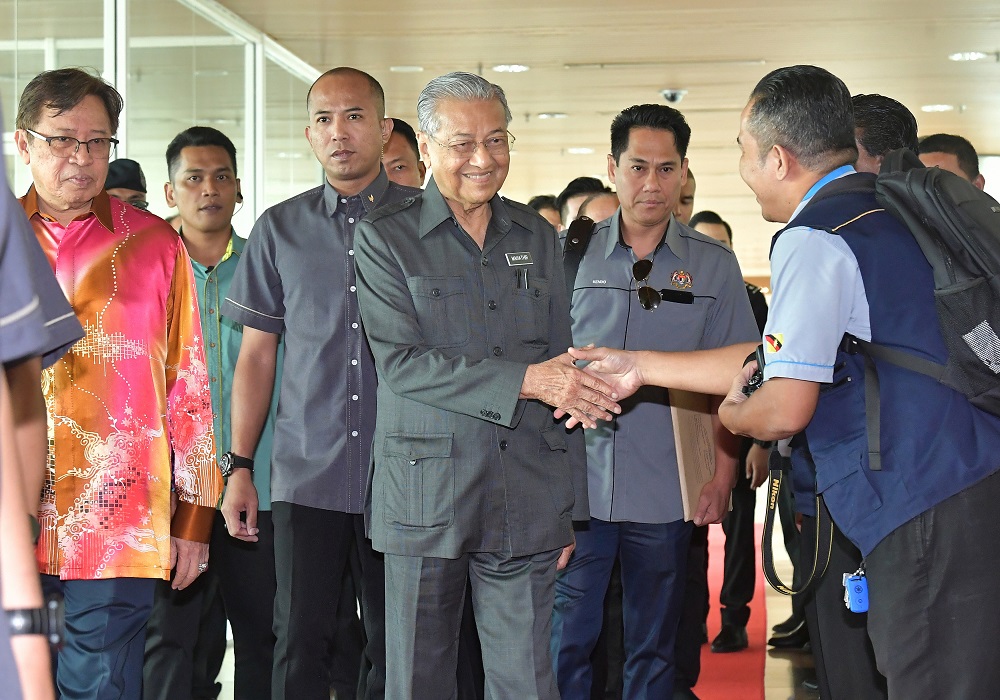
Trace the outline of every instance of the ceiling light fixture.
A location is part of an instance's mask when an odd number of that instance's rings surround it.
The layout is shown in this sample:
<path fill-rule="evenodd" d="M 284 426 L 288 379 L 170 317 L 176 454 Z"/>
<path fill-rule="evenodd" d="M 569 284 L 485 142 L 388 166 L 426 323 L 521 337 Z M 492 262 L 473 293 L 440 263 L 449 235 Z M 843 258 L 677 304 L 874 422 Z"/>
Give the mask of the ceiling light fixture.
<path fill-rule="evenodd" d="M 594 153 L 594 149 L 587 147 L 570 147 L 566 149 L 566 153 L 573 155 L 588 155 Z"/>
<path fill-rule="evenodd" d="M 994 57 L 1000 60 L 1000 54 L 996 53 L 987 53 L 976 51 L 971 51 L 967 52 L 959 52 L 950 54 L 948 58 L 953 61 L 960 62 L 977 61 L 992 57 Z"/>
<path fill-rule="evenodd" d="M 416 73 L 423 72 L 424 68 L 422 66 L 414 65 L 401 65 L 399 66 L 390 66 L 390 72 L 399 73 Z"/>
<path fill-rule="evenodd" d="M 544 112 L 536 114 L 538 119 L 564 119 L 568 117 L 567 113 L 555 112 Z"/>
<path fill-rule="evenodd" d="M 954 105 L 946 104 L 929 104 L 921 106 L 921 111 L 930 113 L 937 112 L 947 112 L 952 111 L 955 109 Z"/>
<path fill-rule="evenodd" d="M 492 67 L 493 71 L 501 73 L 521 73 L 529 70 L 529 66 L 521 64 L 499 64 Z"/>

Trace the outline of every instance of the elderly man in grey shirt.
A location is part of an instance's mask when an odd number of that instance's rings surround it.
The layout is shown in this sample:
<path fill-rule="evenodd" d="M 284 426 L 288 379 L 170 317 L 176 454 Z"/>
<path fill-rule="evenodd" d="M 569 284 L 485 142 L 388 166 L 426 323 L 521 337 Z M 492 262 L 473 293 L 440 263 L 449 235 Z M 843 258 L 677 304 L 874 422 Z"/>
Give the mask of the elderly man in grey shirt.
<path fill-rule="evenodd" d="M 588 515 L 582 435 L 555 423 L 549 406 L 564 407 L 590 425 L 618 406 L 604 395 L 610 388 L 576 369 L 563 352 L 570 343 L 568 307 L 558 244 L 549 224 L 529 208 L 496 195 L 508 172 L 511 116 L 502 89 L 469 73 L 453 73 L 431 80 L 418 99 L 421 155 L 433 173 L 424 193 L 372 214 L 358 227 L 357 256 L 359 300 L 380 381 L 374 451 L 371 530 L 375 547 L 386 553 L 387 699 L 453 698 L 459 627 L 468 576 L 482 645 L 489 698 L 557 698 L 548 649 L 555 571 L 572 551 L 572 518 Z"/>
<path fill-rule="evenodd" d="M 305 133 L 326 174 L 325 184 L 268 209 L 255 224 L 221 311 L 245 327 L 232 390 L 232 465 L 250 464 L 251 470 L 236 468 L 230 478 L 222 510 L 231 535 L 255 541 L 257 500 L 251 478 L 252 456 L 271 401 L 278 337 L 284 335 L 285 352 L 272 455 L 272 514 L 277 581 L 273 697 L 300 700 L 329 700 L 329 655 L 344 568 L 352 543 L 358 547 L 362 570 L 362 611 L 367 633 L 366 657 L 371 665 L 364 688 L 364 698 L 382 697 L 385 674 L 382 561 L 365 536 L 363 515 L 375 415 L 376 378 L 372 357 L 360 323 L 354 276 L 354 233 L 358 220 L 376 208 L 418 192 L 389 182 L 380 161 L 381 150 L 391 131 L 392 121 L 384 118 L 384 93 L 372 76 L 352 68 L 336 68 L 322 75 L 311 87 L 307 100 L 310 122 Z"/>

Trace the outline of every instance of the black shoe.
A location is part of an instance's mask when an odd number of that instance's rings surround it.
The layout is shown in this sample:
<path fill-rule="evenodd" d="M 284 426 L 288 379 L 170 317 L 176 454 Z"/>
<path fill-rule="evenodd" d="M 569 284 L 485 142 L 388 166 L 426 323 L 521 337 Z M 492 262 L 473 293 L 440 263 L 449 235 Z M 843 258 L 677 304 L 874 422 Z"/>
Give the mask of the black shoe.
<path fill-rule="evenodd" d="M 793 613 L 790 617 L 772 627 L 772 632 L 777 635 L 785 635 L 795 630 L 802 622 L 802 618 L 798 617 Z"/>
<path fill-rule="evenodd" d="M 714 653 L 724 653 L 737 652 L 748 648 L 748 640 L 745 626 L 727 625 L 723 625 L 720 632 L 712 642 L 710 650 Z"/>
<path fill-rule="evenodd" d="M 777 649 L 790 650 L 804 650 L 809 641 L 809 634 L 806 626 L 803 621 L 798 628 L 787 634 L 781 635 L 775 634 L 768 640 L 767 644 Z"/>

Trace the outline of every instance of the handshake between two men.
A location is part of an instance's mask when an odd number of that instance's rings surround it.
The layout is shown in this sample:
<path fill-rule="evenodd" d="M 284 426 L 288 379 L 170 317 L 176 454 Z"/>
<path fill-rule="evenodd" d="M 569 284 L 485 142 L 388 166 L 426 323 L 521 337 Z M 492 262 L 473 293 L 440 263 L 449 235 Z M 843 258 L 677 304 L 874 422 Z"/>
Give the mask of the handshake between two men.
<path fill-rule="evenodd" d="M 741 390 L 756 367 L 753 361 L 740 369 L 746 356 L 754 350 L 754 343 L 741 343 L 714 349 L 685 352 L 630 351 L 601 347 L 570 348 L 567 353 L 540 365 L 534 365 L 525 376 L 525 388 L 528 384 L 531 370 L 545 367 L 543 385 L 548 392 L 536 392 L 531 396 L 522 386 L 522 398 L 537 398 L 557 407 L 555 414 L 557 419 L 568 416 L 567 429 L 581 424 L 584 428 L 595 428 L 597 420 L 611 420 L 611 412 L 620 413 L 620 407 L 615 401 L 628 397 L 645 384 L 727 397 L 720 407 L 720 416 L 724 425 L 736 434 L 747 434 L 725 416 L 727 408 L 733 408 L 747 399 Z M 576 368 L 576 360 L 588 362 L 587 366 Z"/>

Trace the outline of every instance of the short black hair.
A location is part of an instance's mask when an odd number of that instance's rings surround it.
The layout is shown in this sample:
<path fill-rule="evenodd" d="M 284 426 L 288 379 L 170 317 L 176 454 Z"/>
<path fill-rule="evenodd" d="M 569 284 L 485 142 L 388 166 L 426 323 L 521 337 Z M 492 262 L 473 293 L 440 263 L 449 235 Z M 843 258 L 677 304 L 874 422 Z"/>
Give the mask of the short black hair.
<path fill-rule="evenodd" d="M 307 93 L 306 99 L 307 113 L 309 108 L 309 103 L 313 89 L 320 81 L 329 76 L 344 75 L 349 75 L 365 79 L 368 83 L 379 113 L 378 118 L 384 118 L 385 112 L 385 100 L 384 91 L 381 85 L 374 77 L 367 73 L 355 68 L 342 66 L 327 70 L 322 74 L 311 84 Z"/>
<path fill-rule="evenodd" d="M 883 156 L 890 151 L 903 148 L 918 153 L 917 122 L 911 111 L 895 99 L 877 94 L 859 94 L 852 97 L 856 130 L 860 132 L 858 140 L 870 156 Z"/>
<path fill-rule="evenodd" d="M 721 225 L 725 228 L 730 244 L 732 244 L 732 230 L 729 224 L 719 216 L 716 212 L 708 210 L 704 210 L 693 215 L 688 223 L 688 227 L 694 229 L 699 223 L 708 224 Z"/>
<path fill-rule="evenodd" d="M 37 75 L 24 87 L 19 102 L 16 117 L 16 129 L 34 129 L 42 117 L 42 108 L 54 109 L 58 115 L 73 109 L 86 97 L 92 95 L 100 99 L 108 115 L 112 134 L 116 134 L 119 126 L 119 119 L 124 105 L 122 97 L 115 88 L 98 76 L 79 68 L 64 68 L 42 72 Z"/>
<path fill-rule="evenodd" d="M 686 153 L 690 140 L 691 130 L 682 113 L 670 106 L 654 104 L 644 104 L 628 107 L 615 117 L 611 125 L 611 150 L 614 161 L 618 163 L 621 155 L 628 147 L 631 130 L 635 128 L 647 128 L 667 131 L 673 134 L 677 150 L 682 159 L 686 157 Z"/>
<path fill-rule="evenodd" d="M 399 118 L 393 117 L 393 128 L 392 132 L 401 135 L 411 147 L 416 155 L 418 161 L 421 160 L 419 150 L 418 141 L 413 127 L 403 120 Z"/>
<path fill-rule="evenodd" d="M 221 147 L 229 154 L 233 170 L 233 175 L 237 177 L 237 166 L 236 149 L 232 141 L 224 134 L 215 128 L 202 126 L 193 126 L 179 133 L 169 144 L 166 151 L 166 158 L 169 181 L 173 182 L 178 168 L 182 150 L 187 147 L 214 146 Z"/>
<path fill-rule="evenodd" d="M 919 153 L 927 153 L 938 152 L 951 154 L 956 156 L 959 166 L 969 179 L 973 180 L 980 175 L 978 154 L 972 144 L 962 136 L 942 133 L 927 136 L 919 141 Z"/>
<path fill-rule="evenodd" d="M 858 154 L 855 139 L 855 125 L 850 92 L 841 80 L 825 69 L 809 65 L 797 65 L 777 69 L 764 77 L 754 88 L 750 97 L 751 105 L 747 122 L 747 129 L 757 141 L 762 159 L 776 144 L 785 148 L 805 167 L 811 170 L 831 169 L 856 162 Z"/>
<path fill-rule="evenodd" d="M 602 192 L 611 192 L 610 188 L 605 185 L 598 178 L 586 176 L 581 176 L 572 180 L 556 198 L 557 209 L 560 213 L 561 219 L 565 222 L 567 215 L 565 208 L 568 200 L 574 197 L 585 194 L 594 194 Z"/>
<path fill-rule="evenodd" d="M 527 205 L 536 211 L 549 208 L 554 209 L 558 212 L 560 209 L 557 203 L 556 197 L 553 195 L 536 195 L 527 202 Z"/>

